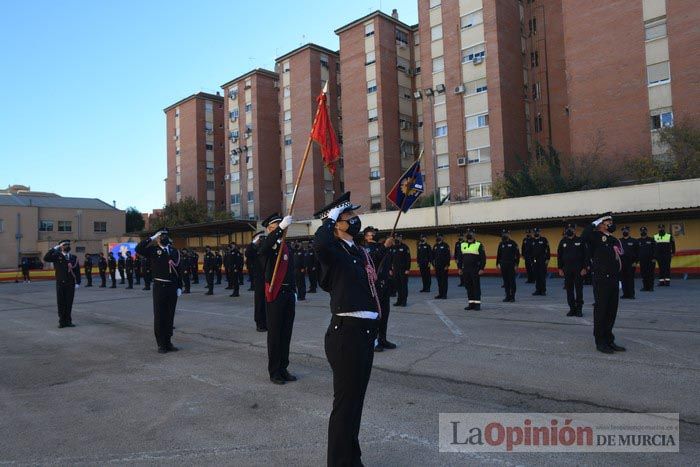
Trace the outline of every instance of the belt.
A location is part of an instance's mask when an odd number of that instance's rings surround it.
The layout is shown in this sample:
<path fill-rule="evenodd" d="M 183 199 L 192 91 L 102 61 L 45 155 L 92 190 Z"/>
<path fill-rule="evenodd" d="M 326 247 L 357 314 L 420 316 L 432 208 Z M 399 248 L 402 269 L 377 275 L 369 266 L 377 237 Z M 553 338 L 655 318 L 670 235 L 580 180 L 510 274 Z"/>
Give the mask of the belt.
<path fill-rule="evenodd" d="M 367 329 L 374 329 L 378 327 L 379 319 L 360 318 L 358 317 L 344 316 L 332 315 L 331 325 L 341 324 L 345 326 L 359 327 Z"/>

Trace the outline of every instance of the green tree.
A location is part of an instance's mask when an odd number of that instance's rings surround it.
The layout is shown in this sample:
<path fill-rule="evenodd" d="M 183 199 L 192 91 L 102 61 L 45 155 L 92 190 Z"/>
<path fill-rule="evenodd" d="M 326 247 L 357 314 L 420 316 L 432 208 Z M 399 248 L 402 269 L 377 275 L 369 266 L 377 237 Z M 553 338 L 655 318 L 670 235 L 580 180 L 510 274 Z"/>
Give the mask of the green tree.
<path fill-rule="evenodd" d="M 209 218 L 206 206 L 200 204 L 192 197 L 187 197 L 180 201 L 167 204 L 160 215 L 153 221 L 153 229 L 159 229 L 163 227 L 171 227 L 189 224 L 207 222 Z"/>
<path fill-rule="evenodd" d="M 137 232 L 142 231 L 145 225 L 145 222 L 143 218 L 142 213 L 132 206 L 126 209 L 126 233 Z"/>

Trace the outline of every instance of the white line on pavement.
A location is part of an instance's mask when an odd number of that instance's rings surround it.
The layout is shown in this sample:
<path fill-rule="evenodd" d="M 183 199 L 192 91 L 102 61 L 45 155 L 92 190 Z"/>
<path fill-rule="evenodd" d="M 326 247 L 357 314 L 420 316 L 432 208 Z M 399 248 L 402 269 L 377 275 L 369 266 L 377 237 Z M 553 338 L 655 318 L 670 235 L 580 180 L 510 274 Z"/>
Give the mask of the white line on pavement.
<path fill-rule="evenodd" d="M 448 328 L 455 336 L 460 337 L 464 335 L 460 328 L 451 321 L 436 304 L 432 301 L 427 300 L 426 302 L 438 317 Z"/>

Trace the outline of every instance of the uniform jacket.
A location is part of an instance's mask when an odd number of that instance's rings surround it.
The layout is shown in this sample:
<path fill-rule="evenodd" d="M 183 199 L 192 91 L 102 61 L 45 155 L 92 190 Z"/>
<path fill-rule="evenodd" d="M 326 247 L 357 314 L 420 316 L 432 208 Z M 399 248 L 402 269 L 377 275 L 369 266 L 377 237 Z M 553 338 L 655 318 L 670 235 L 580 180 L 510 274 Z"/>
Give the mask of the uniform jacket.
<path fill-rule="evenodd" d="M 462 257 L 463 269 L 467 272 L 477 272 L 485 268 L 486 262 L 486 258 L 485 251 L 483 245 L 479 241 L 478 254 L 466 254 L 462 251 Z M 472 242 L 466 241 L 462 244 L 471 244 L 476 242 L 474 241 Z"/>
<path fill-rule="evenodd" d="M 54 247 L 47 252 L 43 258 L 44 262 L 50 262 L 54 264 L 56 284 L 70 285 L 81 284 L 80 266 L 77 257 L 69 252 L 66 256 L 65 254 Z"/>
<path fill-rule="evenodd" d="M 506 264 L 510 266 L 514 266 L 518 265 L 520 258 L 520 252 L 517 243 L 511 239 L 506 240 L 508 241 L 500 241 L 498 248 L 496 262 L 497 265 L 501 265 Z"/>
<path fill-rule="evenodd" d="M 640 237 L 638 240 L 639 261 L 652 261 L 654 258 L 655 242 L 653 237 L 648 236 L 644 237 Z"/>
<path fill-rule="evenodd" d="M 623 253 L 622 246 L 618 239 L 611 235 L 595 229 L 592 223 L 583 230 L 582 237 L 587 246 L 586 252 L 588 261 L 585 263 L 590 263 L 595 279 L 604 278 L 617 281 L 621 267 L 620 255 Z"/>
<path fill-rule="evenodd" d="M 531 255 L 534 261 L 548 261 L 550 258 L 550 249 L 548 241 L 545 237 L 540 236 L 536 238 L 532 238 L 531 245 Z"/>
<path fill-rule="evenodd" d="M 395 275 L 402 275 L 406 271 L 410 270 L 411 262 L 411 258 L 410 251 L 408 247 L 405 243 L 399 243 L 393 246 L 393 262 L 392 267 Z"/>
<path fill-rule="evenodd" d="M 433 266 L 437 269 L 443 269 L 449 266 L 450 260 L 451 258 L 449 246 L 444 241 L 434 244 L 431 255 L 432 261 Z M 460 252 L 461 255 L 461 249 Z"/>
<path fill-rule="evenodd" d="M 259 242 L 259 251 L 258 249 L 260 263 L 264 272 L 263 278 L 266 283 L 271 282 L 277 257 L 281 244 L 281 239 L 284 232 L 281 228 L 277 227 L 273 232 Z M 286 244 L 288 265 L 286 273 L 282 283 L 296 290 L 295 282 L 294 267 L 295 262 L 292 249 Z"/>
<path fill-rule="evenodd" d="M 151 244 L 151 240 L 147 237 L 136 246 L 136 251 L 139 255 L 143 256 L 150 265 L 150 269 L 154 279 L 168 280 L 176 284 L 178 288 L 182 288 L 182 282 L 180 266 L 181 255 L 179 251 L 171 245 L 166 248 L 163 248 L 155 243 Z"/>
<path fill-rule="evenodd" d="M 557 268 L 564 270 L 574 270 L 581 271 L 586 264 L 586 244 L 583 239 L 577 236 L 573 236 L 572 238 L 565 237 L 560 240 L 557 252 Z"/>
<path fill-rule="evenodd" d="M 639 241 L 630 236 L 626 238 L 625 237 L 621 238 L 620 241 L 624 250 L 624 253 L 621 258 L 624 263 L 628 264 L 632 263 L 636 263 L 639 259 Z"/>
<path fill-rule="evenodd" d="M 431 245 L 426 242 L 419 242 L 417 249 L 417 261 L 420 267 L 428 267 L 432 260 L 432 255 L 433 251 L 432 250 Z"/>

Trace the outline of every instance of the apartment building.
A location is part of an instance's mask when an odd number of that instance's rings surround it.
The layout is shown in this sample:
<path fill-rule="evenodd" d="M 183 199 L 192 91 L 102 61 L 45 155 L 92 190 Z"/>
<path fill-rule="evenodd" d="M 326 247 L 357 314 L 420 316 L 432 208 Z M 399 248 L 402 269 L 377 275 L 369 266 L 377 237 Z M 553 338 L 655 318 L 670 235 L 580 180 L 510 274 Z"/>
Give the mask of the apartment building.
<path fill-rule="evenodd" d="M 310 131 L 317 108 L 317 97 L 328 82 L 327 100 L 329 107 L 329 115 L 338 136 L 339 143 L 343 144 L 343 134 L 338 123 L 343 114 L 340 105 L 340 87 L 338 78 L 340 66 L 338 53 L 315 44 L 309 43 L 276 58 L 276 71 L 279 76 L 279 123 L 280 133 L 278 137 L 280 146 L 279 165 L 282 171 L 280 186 L 284 211 L 289 208 L 295 183 L 309 138 Z M 302 178 L 296 201 L 294 215 L 299 218 L 309 218 L 318 210 L 343 192 L 343 159 L 338 166 L 334 177 L 324 165 L 318 145 L 313 143 Z"/>
<path fill-rule="evenodd" d="M 171 203 L 190 197 L 194 198 L 197 202 L 206 206 L 209 212 L 226 209 L 224 177 L 225 173 L 224 156 L 225 147 L 224 128 L 224 99 L 218 92 L 216 95 L 200 92 L 187 97 L 163 109 L 166 116 L 167 157 L 166 202 Z"/>
<path fill-rule="evenodd" d="M 419 151 L 419 116 L 414 95 L 416 84 L 416 74 L 420 72 L 420 61 L 414 36 L 415 28 L 399 21 L 398 14 L 395 9 L 391 16 L 377 11 L 341 27 L 335 31 L 340 41 L 340 62 L 343 79 L 343 111 L 342 126 L 344 138 L 345 188 L 353 192 L 353 199 L 363 206 L 363 210 L 378 210 L 387 208 L 386 196 L 405 169 L 412 164 Z"/>
<path fill-rule="evenodd" d="M 280 188 L 280 161 L 279 78 L 277 73 L 259 68 L 231 80 L 221 86 L 224 91 L 226 173 L 225 178 L 227 209 L 235 218 L 246 219 L 261 219 L 273 212 L 280 210 L 282 203 Z"/>

